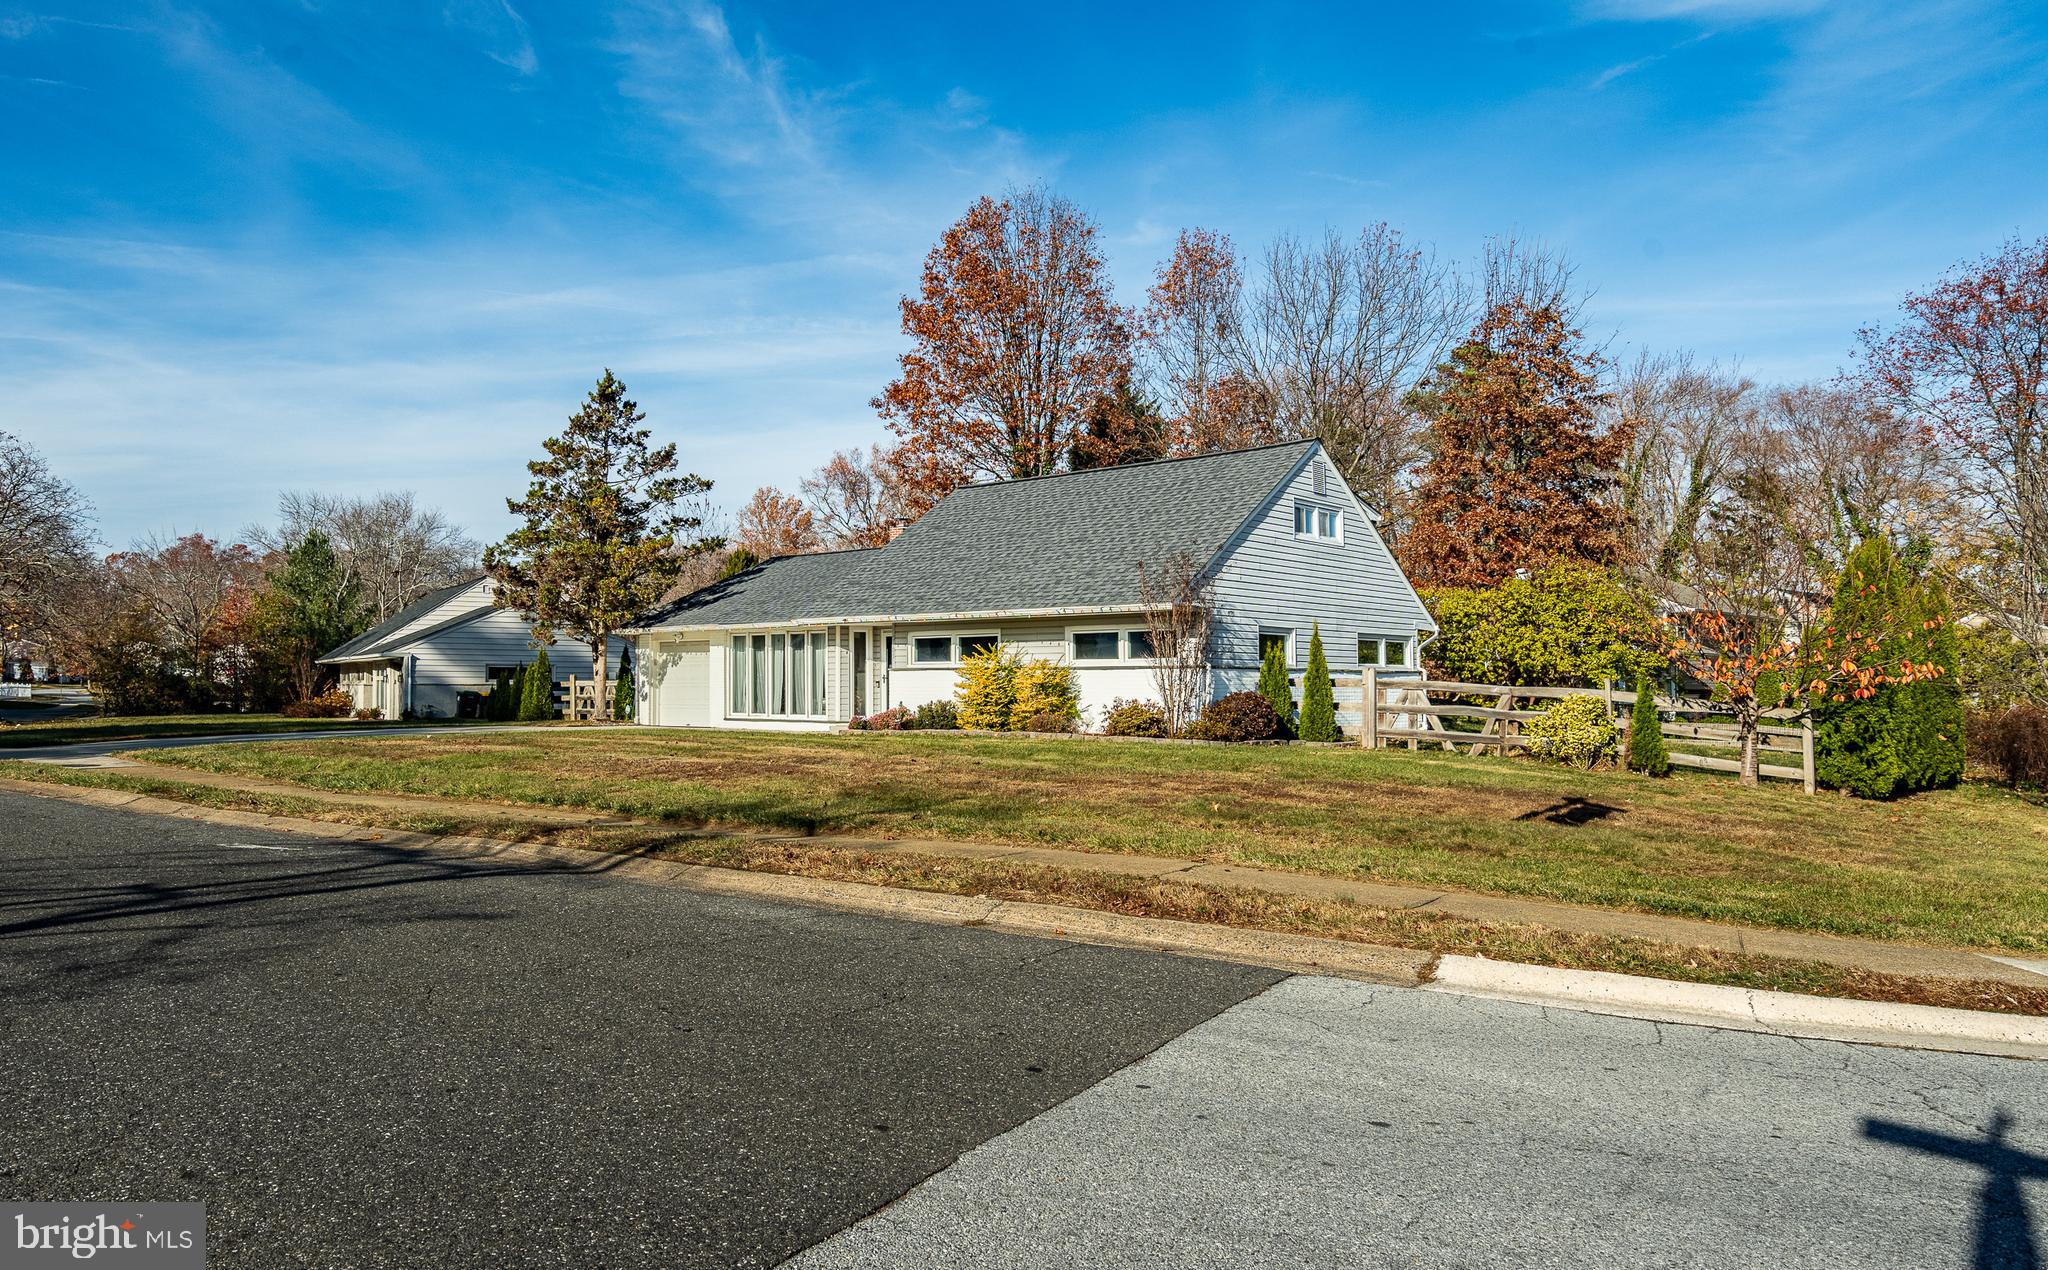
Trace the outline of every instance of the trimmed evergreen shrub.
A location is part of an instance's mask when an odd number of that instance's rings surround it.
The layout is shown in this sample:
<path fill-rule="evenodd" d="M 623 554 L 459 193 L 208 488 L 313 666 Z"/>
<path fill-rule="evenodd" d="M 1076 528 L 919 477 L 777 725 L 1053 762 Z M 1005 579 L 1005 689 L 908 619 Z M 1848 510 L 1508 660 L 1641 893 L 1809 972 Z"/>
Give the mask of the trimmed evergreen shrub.
<path fill-rule="evenodd" d="M 1632 710 L 1628 750 L 1628 766 L 1637 772 L 1652 776 L 1667 776 L 1671 768 L 1651 681 L 1646 674 L 1637 676 L 1634 688 L 1637 697 Z"/>
<path fill-rule="evenodd" d="M 634 670 L 631 648 L 622 650 L 612 708 L 612 718 L 614 722 L 633 722 L 635 711 Z"/>
<path fill-rule="evenodd" d="M 1617 747 L 1616 730 L 1605 699 L 1588 695 L 1578 695 L 1552 701 L 1538 717 L 1523 724 L 1523 734 L 1530 739 L 1532 753 L 1563 763 L 1590 768 L 1603 756 L 1613 755 Z"/>
<path fill-rule="evenodd" d="M 1279 717 L 1266 697 L 1256 692 L 1231 693 L 1208 704 L 1189 730 L 1189 737 L 1200 740 L 1235 742 L 1246 742 L 1282 739 L 1283 734 Z"/>
<path fill-rule="evenodd" d="M 1073 730 L 1079 720 L 1079 696 L 1070 667 L 1063 662 L 1040 659 L 1028 659 L 1019 664 L 1015 679 L 1016 694 L 1009 726 L 1014 730 L 1067 732 Z M 1053 718 L 1061 721 L 1058 727 L 1040 726 Z"/>
<path fill-rule="evenodd" d="M 481 712 L 483 718 L 496 723 L 512 720 L 516 711 L 515 684 L 518 680 L 516 675 L 494 678 Z"/>
<path fill-rule="evenodd" d="M 1851 552 L 1839 581 L 1828 623 L 1847 636 L 1885 632 L 1878 655 L 1888 667 L 1902 660 L 1940 665 L 1944 672 L 1933 681 L 1882 685 L 1866 698 L 1821 703 L 1815 710 L 1816 778 L 1821 783 L 1866 797 L 1884 799 L 1956 782 L 1964 763 L 1963 709 L 1957 644 L 1945 597 L 1933 580 L 1914 580 L 1884 537 L 1874 534 Z"/>
<path fill-rule="evenodd" d="M 519 721 L 545 721 L 554 718 L 553 694 L 554 684 L 548 650 L 542 646 L 535 660 L 526 667 L 519 716 Z"/>
<path fill-rule="evenodd" d="M 1607 679 L 1630 683 L 1643 672 L 1661 670 L 1666 661 L 1651 648 L 1652 616 L 1614 574 L 1582 565 L 1559 563 L 1546 568 L 1529 578 L 1511 578 L 1494 587 L 1426 589 L 1420 594 L 1441 628 L 1428 650 L 1428 663 L 1442 678 L 1476 683 L 1595 687 Z"/>
<path fill-rule="evenodd" d="M 1298 732 L 1302 741 L 1331 742 L 1341 739 L 1335 717 L 1335 705 L 1332 683 L 1318 625 L 1313 624 L 1308 661 L 1303 678 L 1302 699 Z"/>
<path fill-rule="evenodd" d="M 1117 699 L 1111 703 L 1104 720 L 1104 733 L 1114 736 L 1162 737 L 1167 735 L 1167 722 L 1164 709 L 1149 701 Z"/>
<path fill-rule="evenodd" d="M 958 720 L 964 729 L 1007 731 L 1017 699 L 1017 677 L 1022 658 L 1011 645 L 998 644 L 963 657 L 958 674 Z"/>
<path fill-rule="evenodd" d="M 947 699 L 925 703 L 915 710 L 914 727 L 918 730 L 957 730 L 960 726 L 958 710 L 955 704 Z"/>
<path fill-rule="evenodd" d="M 1268 702 L 1280 724 L 1282 736 L 1293 736 L 1295 712 L 1289 672 L 1284 653 L 1285 641 L 1279 641 L 1271 645 L 1263 656 L 1257 692 Z"/>

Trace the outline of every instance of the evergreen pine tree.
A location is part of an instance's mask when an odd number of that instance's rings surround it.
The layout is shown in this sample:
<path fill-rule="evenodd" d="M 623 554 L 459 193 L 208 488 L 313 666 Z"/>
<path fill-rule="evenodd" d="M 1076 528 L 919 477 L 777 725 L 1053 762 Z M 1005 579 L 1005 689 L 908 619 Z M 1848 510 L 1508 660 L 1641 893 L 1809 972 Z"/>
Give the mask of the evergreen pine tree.
<path fill-rule="evenodd" d="M 547 721 L 554 717 L 553 694 L 554 682 L 547 648 L 543 645 L 534 661 L 526 669 L 526 679 L 519 718 L 523 721 Z"/>
<path fill-rule="evenodd" d="M 1647 674 L 1639 674 L 1634 686 L 1636 697 L 1631 716 L 1627 762 L 1630 769 L 1652 776 L 1669 775 L 1670 765 L 1652 684 Z"/>
<path fill-rule="evenodd" d="M 1293 737 L 1295 712 L 1289 673 L 1285 657 L 1285 640 L 1276 640 L 1268 646 L 1263 661 L 1257 690 L 1272 706 L 1281 723 L 1283 735 Z"/>
<path fill-rule="evenodd" d="M 634 668 L 631 649 L 622 650 L 612 717 L 615 722 L 634 722 L 635 687 L 634 682 Z"/>
<path fill-rule="evenodd" d="M 1339 740 L 1339 734 L 1336 723 L 1333 687 L 1318 625 L 1313 625 L 1308 661 L 1303 678 L 1302 699 L 1299 732 L 1303 741 L 1325 742 Z"/>

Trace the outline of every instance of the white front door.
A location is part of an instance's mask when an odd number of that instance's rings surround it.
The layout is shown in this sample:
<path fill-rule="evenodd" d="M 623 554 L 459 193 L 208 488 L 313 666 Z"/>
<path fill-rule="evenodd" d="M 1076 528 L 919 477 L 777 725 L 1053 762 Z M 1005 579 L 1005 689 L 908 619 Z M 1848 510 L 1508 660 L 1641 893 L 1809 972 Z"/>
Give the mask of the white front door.
<path fill-rule="evenodd" d="M 661 645 L 657 657 L 661 669 L 654 722 L 662 726 L 708 726 L 711 722 L 710 658 L 708 641 L 687 641 Z"/>

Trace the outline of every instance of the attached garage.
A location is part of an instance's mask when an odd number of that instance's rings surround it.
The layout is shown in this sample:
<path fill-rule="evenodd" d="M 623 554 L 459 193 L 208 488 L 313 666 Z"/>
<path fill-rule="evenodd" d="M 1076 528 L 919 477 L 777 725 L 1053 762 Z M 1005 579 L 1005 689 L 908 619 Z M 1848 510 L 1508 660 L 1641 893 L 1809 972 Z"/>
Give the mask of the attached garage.
<path fill-rule="evenodd" d="M 663 726 L 708 726 L 712 725 L 710 646 L 706 639 L 658 644 L 649 662 L 648 675 L 655 682 L 653 723 Z"/>

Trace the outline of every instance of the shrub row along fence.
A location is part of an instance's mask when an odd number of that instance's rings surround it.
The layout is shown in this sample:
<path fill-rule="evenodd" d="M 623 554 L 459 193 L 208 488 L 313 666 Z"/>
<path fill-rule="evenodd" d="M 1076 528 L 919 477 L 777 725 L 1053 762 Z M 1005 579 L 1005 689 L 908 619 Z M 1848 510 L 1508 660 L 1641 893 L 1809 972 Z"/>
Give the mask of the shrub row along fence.
<path fill-rule="evenodd" d="M 1626 753 L 1635 693 L 1608 686 L 1601 690 L 1480 684 L 1381 674 L 1368 668 L 1361 677 L 1333 677 L 1339 725 L 1369 749 L 1404 743 L 1412 750 L 1433 744 L 1452 751 L 1476 754 L 1488 750 L 1503 754 L 1530 747 L 1519 726 L 1542 715 L 1536 705 L 1569 697 L 1592 696 L 1603 699 L 1616 724 L 1621 752 Z M 1807 793 L 1815 792 L 1814 740 L 1810 717 L 1799 717 L 1797 726 L 1790 726 L 1794 711 L 1770 711 L 1759 731 L 1759 774 L 1765 778 L 1800 782 Z M 1685 746 L 1734 748 L 1738 742 L 1737 726 L 1724 719 L 1728 706 L 1707 699 L 1655 697 L 1659 715 L 1665 741 Z M 1673 749 L 1668 756 L 1672 765 L 1739 774 L 1740 759 Z M 1448 727 L 1446 720 L 1477 721 L 1477 731 Z M 1367 712 L 1363 702 L 1376 701 L 1379 709 Z"/>

